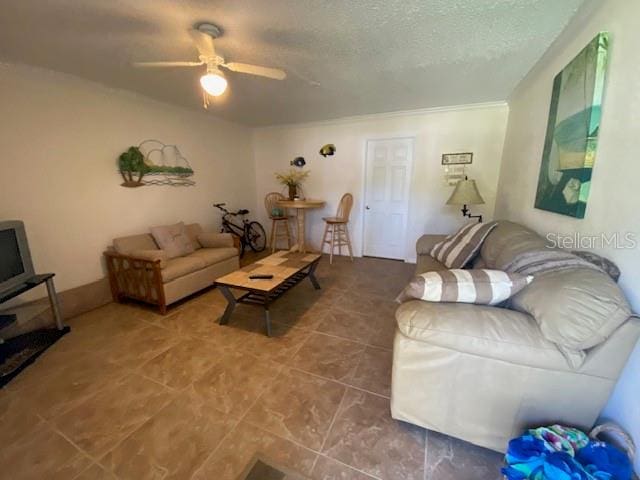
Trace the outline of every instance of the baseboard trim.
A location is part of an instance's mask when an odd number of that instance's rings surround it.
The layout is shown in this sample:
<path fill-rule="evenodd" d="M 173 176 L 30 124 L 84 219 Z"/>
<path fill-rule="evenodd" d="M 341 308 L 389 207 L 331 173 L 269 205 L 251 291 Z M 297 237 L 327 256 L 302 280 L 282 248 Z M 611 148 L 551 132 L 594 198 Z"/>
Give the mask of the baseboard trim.
<path fill-rule="evenodd" d="M 59 293 L 62 310 L 62 314 L 65 319 L 72 318 L 102 306 L 112 301 L 112 298 L 108 278 L 105 277 L 100 280 L 64 291 Z"/>
<path fill-rule="evenodd" d="M 62 317 L 67 320 L 100 307 L 112 301 L 111 293 L 108 279 L 105 277 L 94 282 L 63 291 L 58 292 Z M 20 304 L 8 310 L 18 313 L 19 321 L 2 331 L 3 338 L 7 339 L 41 328 L 50 327 L 54 322 L 53 316 L 49 306 L 49 298 L 45 296 L 36 300 Z M 20 311 L 29 311 L 32 310 L 38 312 L 31 317 L 27 313 L 26 318 L 20 318 Z"/>

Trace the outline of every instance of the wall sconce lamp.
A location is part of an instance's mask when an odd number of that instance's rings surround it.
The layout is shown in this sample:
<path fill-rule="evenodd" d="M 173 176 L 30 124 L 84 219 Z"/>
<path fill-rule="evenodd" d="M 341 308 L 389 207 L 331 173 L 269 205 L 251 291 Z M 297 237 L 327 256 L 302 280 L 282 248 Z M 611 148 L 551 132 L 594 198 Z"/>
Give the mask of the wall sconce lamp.
<path fill-rule="evenodd" d="M 467 205 L 472 205 L 485 204 L 484 200 L 480 194 L 476 185 L 475 180 L 469 180 L 466 176 L 465 179 L 458 182 L 451 196 L 446 203 L 448 205 L 462 205 L 461 211 L 463 215 L 472 218 L 477 218 L 480 223 L 482 222 L 482 215 L 471 215 Z"/>

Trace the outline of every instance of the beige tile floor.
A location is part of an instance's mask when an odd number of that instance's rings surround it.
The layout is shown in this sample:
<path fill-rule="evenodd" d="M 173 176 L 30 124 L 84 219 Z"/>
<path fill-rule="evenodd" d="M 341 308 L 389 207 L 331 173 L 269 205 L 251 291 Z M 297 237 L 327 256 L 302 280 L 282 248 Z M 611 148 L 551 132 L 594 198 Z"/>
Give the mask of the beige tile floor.
<path fill-rule="evenodd" d="M 338 258 L 331 267 L 323 258 L 317 273 L 323 288 L 317 292 L 307 281 L 286 294 L 273 307 L 274 337 L 266 338 L 260 309 L 240 305 L 227 327 L 215 323 L 226 303 L 215 288 L 190 298 L 162 316 L 142 306 L 110 304 L 69 321 L 72 330 L 0 393 L 0 477 L 16 479 L 234 479 L 257 452 L 315 479 L 375 479 L 468 480 L 499 479 L 500 455 L 433 432 L 393 420 L 389 413 L 394 297 L 412 273 L 414 266 L 386 260 Z"/>

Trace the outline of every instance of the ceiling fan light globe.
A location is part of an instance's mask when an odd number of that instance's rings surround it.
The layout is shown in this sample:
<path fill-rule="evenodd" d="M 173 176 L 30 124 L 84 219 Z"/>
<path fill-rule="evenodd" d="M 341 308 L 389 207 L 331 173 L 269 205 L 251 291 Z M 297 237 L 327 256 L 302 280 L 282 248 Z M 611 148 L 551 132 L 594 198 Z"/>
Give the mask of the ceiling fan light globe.
<path fill-rule="evenodd" d="M 208 73 L 200 78 L 200 82 L 203 89 L 210 95 L 215 96 L 219 96 L 223 94 L 226 90 L 227 86 L 227 81 L 225 77 L 220 73 Z"/>

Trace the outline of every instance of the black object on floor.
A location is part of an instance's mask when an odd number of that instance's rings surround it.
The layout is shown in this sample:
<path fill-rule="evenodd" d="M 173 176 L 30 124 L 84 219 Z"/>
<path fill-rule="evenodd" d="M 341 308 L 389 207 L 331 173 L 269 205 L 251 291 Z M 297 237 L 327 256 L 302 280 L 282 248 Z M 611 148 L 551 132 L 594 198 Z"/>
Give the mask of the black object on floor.
<path fill-rule="evenodd" d="M 278 466 L 272 462 L 260 456 L 254 456 L 250 462 L 247 465 L 243 473 L 238 478 L 238 480 L 304 480 L 307 478 L 300 474 L 284 467 Z"/>
<path fill-rule="evenodd" d="M 30 364 L 34 362 L 37 357 L 64 335 L 70 331 L 70 326 L 65 326 L 61 331 L 55 328 L 47 329 L 41 329 L 26 333 L 7 340 L 0 345 L 0 389 L 4 386 Z"/>
<path fill-rule="evenodd" d="M 275 468 L 259 460 L 258 460 L 249 473 L 246 478 L 246 480 L 283 480 L 286 474 Z"/>

